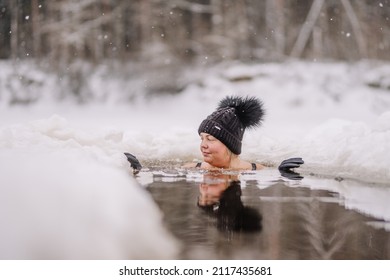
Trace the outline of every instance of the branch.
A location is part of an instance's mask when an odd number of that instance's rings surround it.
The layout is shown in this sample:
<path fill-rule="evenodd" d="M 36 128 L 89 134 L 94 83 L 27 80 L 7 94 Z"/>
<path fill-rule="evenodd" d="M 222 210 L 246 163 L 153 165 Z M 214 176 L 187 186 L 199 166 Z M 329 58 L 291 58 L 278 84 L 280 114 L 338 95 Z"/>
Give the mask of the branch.
<path fill-rule="evenodd" d="M 366 43 L 357 17 L 349 0 L 341 0 L 341 2 L 345 9 L 347 14 L 347 16 L 352 26 L 353 31 L 356 37 L 356 39 L 360 55 L 364 57 L 367 57 L 367 52 Z"/>
<path fill-rule="evenodd" d="M 213 9 L 212 5 L 208 5 L 195 3 L 191 3 L 187 1 L 183 0 L 175 0 L 177 1 L 172 1 L 173 5 L 183 10 L 187 10 L 192 12 L 195 13 L 208 13 L 212 14 L 213 13 Z"/>
<path fill-rule="evenodd" d="M 292 50 L 290 55 L 294 57 L 300 57 L 306 45 L 315 24 L 320 14 L 320 12 L 324 3 L 324 0 L 315 0 L 312 5 L 305 21 L 301 29 L 297 40 Z"/>

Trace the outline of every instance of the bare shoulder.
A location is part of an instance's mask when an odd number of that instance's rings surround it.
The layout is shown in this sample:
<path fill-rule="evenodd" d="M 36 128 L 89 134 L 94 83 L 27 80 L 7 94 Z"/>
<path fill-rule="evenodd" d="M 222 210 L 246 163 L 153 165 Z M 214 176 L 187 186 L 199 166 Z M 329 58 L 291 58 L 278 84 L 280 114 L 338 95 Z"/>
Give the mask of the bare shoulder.
<path fill-rule="evenodd" d="M 193 168 L 197 167 L 197 163 L 195 162 L 187 162 L 189 163 L 185 163 L 183 166 L 183 168 Z"/>
<path fill-rule="evenodd" d="M 265 166 L 259 163 L 256 163 L 256 170 L 260 170 L 265 168 Z"/>
<path fill-rule="evenodd" d="M 216 169 L 216 167 L 211 166 L 209 163 L 205 162 L 190 162 L 185 164 L 184 163 L 183 168 L 193 168 L 210 169 Z"/>

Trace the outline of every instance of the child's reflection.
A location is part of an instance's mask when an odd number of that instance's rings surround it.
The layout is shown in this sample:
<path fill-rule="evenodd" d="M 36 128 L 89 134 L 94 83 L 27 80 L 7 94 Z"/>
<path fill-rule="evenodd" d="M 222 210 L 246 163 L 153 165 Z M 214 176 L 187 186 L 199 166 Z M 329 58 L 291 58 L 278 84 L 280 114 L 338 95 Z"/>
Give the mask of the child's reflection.
<path fill-rule="evenodd" d="M 224 231 L 247 231 L 252 232 L 261 231 L 262 227 L 262 216 L 256 209 L 246 206 L 244 206 L 241 200 L 241 186 L 237 176 L 219 173 L 211 173 L 211 172 L 204 175 L 204 179 L 200 186 L 200 195 L 198 199 L 198 206 L 208 214 L 217 218 L 217 229 Z"/>

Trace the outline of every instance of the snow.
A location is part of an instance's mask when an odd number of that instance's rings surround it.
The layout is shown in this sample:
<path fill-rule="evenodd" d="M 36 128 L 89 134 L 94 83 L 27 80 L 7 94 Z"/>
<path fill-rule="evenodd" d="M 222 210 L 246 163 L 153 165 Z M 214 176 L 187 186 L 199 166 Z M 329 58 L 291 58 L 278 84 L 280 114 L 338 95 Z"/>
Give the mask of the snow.
<path fill-rule="evenodd" d="M 246 132 L 243 143 L 243 158 L 276 166 L 281 161 L 289 157 L 301 156 L 306 161 L 301 170 L 305 175 L 311 173 L 390 185 L 390 92 L 389 87 L 390 65 L 382 62 L 362 61 L 357 63 L 315 62 L 295 61 L 249 65 L 238 63 L 227 63 L 204 69 L 193 68 L 182 74 L 188 84 L 179 94 L 150 95 L 146 76 L 117 75 L 108 67 L 89 68 L 80 92 L 88 98 L 82 106 L 64 93 L 55 76 L 38 69 L 28 63 L 17 66 L 3 60 L 0 64 L 0 164 L 2 171 L 0 178 L 0 225 L 11 225 L 0 232 L 0 256 L 13 256 L 23 258 L 74 258 L 77 250 L 77 258 L 173 258 L 181 246 L 163 227 L 161 213 L 143 189 L 129 174 L 129 166 L 122 152 L 134 153 L 141 161 L 164 160 L 182 162 L 200 159 L 198 126 L 203 119 L 215 109 L 219 100 L 225 96 L 234 94 L 256 96 L 264 101 L 266 112 L 264 123 L 260 128 Z M 364 204 L 365 190 L 348 194 L 350 206 L 378 215 L 381 210 L 375 209 L 375 203 Z M 26 104 L 32 98 L 30 105 L 10 105 L 15 96 Z M 165 84 L 167 75 L 162 75 Z M 385 186 L 386 197 L 389 189 Z M 359 201 L 365 205 L 355 205 Z"/>
<path fill-rule="evenodd" d="M 72 130 L 66 120 L 56 116 L 47 119 L 26 124 L 9 126 L 1 131 L 0 146 L 2 173 L 0 177 L 0 223 L 2 227 L 0 234 L 0 259 L 147 259 L 174 258 L 178 252 L 179 244 L 162 225 L 162 215 L 144 189 L 140 188 L 127 170 L 127 165 L 122 154 L 112 147 L 122 139 L 122 134 L 112 133 L 101 135 Z"/>

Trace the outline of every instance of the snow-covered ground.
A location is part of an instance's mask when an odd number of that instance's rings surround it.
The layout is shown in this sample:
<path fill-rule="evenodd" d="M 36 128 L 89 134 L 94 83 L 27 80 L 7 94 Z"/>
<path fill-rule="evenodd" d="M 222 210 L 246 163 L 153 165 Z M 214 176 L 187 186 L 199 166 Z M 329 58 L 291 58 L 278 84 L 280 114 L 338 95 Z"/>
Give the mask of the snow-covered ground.
<path fill-rule="evenodd" d="M 207 69 L 191 69 L 184 76 L 191 76 L 191 81 L 181 93 L 161 96 L 146 95 L 148 84 L 147 77 L 127 78 L 109 75 L 109 69 L 99 68 L 86 77 L 85 88 L 92 89 L 94 100 L 87 105 L 77 105 L 69 98 L 59 103 L 53 100 L 62 90 L 54 77 L 24 65 L 15 70 L 6 63 L 0 64 L 0 103 L 2 114 L 0 121 L 2 146 L 23 142 L 24 147 L 33 143 L 33 135 L 18 135 L 31 132 L 36 137 L 48 137 L 59 146 L 73 141 L 81 143 L 92 154 L 103 153 L 110 162 L 114 153 L 119 160 L 118 154 L 125 150 L 133 153 L 142 159 L 187 160 L 199 158 L 197 129 L 200 122 L 215 109 L 219 100 L 226 95 L 253 95 L 263 99 L 267 111 L 263 127 L 246 133 L 243 146 L 243 157 L 275 165 L 281 160 L 290 156 L 302 156 L 306 161 L 305 169 L 318 174 L 349 177 L 368 181 L 385 183 L 390 182 L 390 75 L 390 64 L 368 61 L 350 64 L 344 63 L 314 63 L 296 61 L 277 64 L 246 65 L 238 63 L 223 64 Z M 11 106 L 7 103 L 16 92 L 21 96 L 30 95 L 40 99 L 30 106 Z M 106 102 L 97 101 L 104 95 Z M 21 81 L 15 80 L 18 75 L 22 76 Z M 124 100 L 134 99 L 131 103 Z"/>
<path fill-rule="evenodd" d="M 273 63 L 252 65 L 230 63 L 203 69 L 192 69 L 185 74 L 190 76 L 188 85 L 178 94 L 154 96 L 145 94 L 149 83 L 130 78 L 119 78 L 100 67 L 85 79 L 96 100 L 84 105 L 77 105 L 69 98 L 57 103 L 55 99 L 61 90 L 53 76 L 25 65 L 16 70 L 7 62 L 0 62 L 0 167 L 0 225 L 8 229 L 0 231 L 0 258 L 10 256 L 30 258 L 29 251 L 34 257 L 74 258 L 74 245 L 80 249 L 80 257 L 93 258 L 169 258 L 175 256 L 179 246 L 163 227 L 161 215 L 151 200 L 129 174 L 128 165 L 123 154 L 124 150 L 133 153 L 141 160 L 173 160 L 186 161 L 200 158 L 197 130 L 199 123 L 215 109 L 219 100 L 226 95 L 254 95 L 263 100 L 266 110 L 265 121 L 260 128 L 247 132 L 244 138 L 242 157 L 275 166 L 283 159 L 299 155 L 306 160 L 301 172 L 353 179 L 390 185 L 390 64 L 365 61 L 357 63 L 321 63 L 295 61 L 278 64 Z M 36 97 L 39 101 L 27 106 L 10 106 L 9 102 L 16 92 L 22 99 L 27 95 Z M 40 251 L 41 246 L 30 241 L 37 239 L 50 244 L 63 239 L 57 250 Z M 95 228 L 98 236 L 88 236 Z"/>

